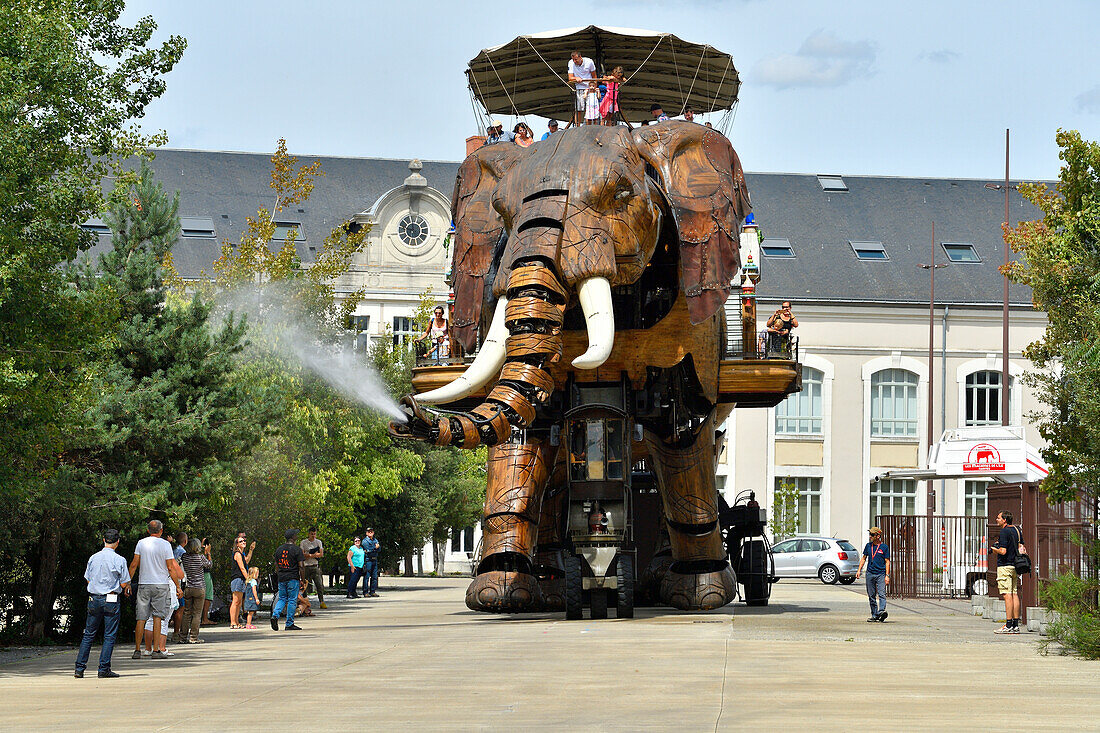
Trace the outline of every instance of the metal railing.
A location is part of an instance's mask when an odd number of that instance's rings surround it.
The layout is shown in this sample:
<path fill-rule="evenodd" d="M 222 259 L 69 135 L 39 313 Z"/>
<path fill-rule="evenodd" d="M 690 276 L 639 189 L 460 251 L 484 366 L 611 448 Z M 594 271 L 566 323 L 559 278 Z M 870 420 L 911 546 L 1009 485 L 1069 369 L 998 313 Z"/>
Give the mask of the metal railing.
<path fill-rule="evenodd" d="M 990 560 L 985 516 L 933 516 L 930 523 L 927 515 L 879 515 L 876 522 L 883 531 L 883 539 L 891 549 L 891 577 L 890 594 L 910 598 L 946 598 L 984 595 L 988 590 L 987 570 Z"/>
<path fill-rule="evenodd" d="M 726 337 L 722 359 L 750 359 L 754 360 L 773 359 L 799 361 L 799 340 L 797 336 L 766 331 L 758 333 L 754 343 L 747 345 L 743 342 L 740 318 L 732 319 L 727 316 Z"/>

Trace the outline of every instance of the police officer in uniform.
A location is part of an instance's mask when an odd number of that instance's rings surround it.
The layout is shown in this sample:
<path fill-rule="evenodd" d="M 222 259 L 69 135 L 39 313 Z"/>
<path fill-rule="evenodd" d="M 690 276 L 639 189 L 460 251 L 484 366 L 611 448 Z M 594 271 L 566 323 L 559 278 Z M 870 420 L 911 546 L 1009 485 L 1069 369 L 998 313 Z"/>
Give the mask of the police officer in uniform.
<path fill-rule="evenodd" d="M 89 594 L 86 625 L 75 666 L 75 678 L 83 678 L 90 654 L 91 645 L 102 625 L 104 637 L 98 664 L 98 678 L 116 678 L 120 675 L 111 670 L 111 658 L 118 630 L 120 617 L 120 593 L 130 594 L 130 576 L 126 561 L 115 552 L 120 542 L 120 533 L 114 529 L 106 529 L 103 535 L 104 548 L 89 558 L 84 576 L 88 583 L 87 589 Z"/>
<path fill-rule="evenodd" d="M 379 571 L 378 554 L 380 543 L 375 537 L 374 529 L 367 527 L 366 536 L 362 541 L 362 547 L 365 552 L 365 560 L 363 570 L 363 596 L 378 597 L 377 588 Z"/>

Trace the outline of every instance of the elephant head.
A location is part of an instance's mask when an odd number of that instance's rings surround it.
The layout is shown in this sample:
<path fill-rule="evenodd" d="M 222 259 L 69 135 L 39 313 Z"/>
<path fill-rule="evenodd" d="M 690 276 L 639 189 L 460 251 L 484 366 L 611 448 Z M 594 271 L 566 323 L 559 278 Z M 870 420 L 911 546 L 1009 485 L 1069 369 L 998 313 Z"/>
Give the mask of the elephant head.
<path fill-rule="evenodd" d="M 678 244 L 680 280 L 693 324 L 702 322 L 722 306 L 739 265 L 738 233 L 750 206 L 740 163 L 728 140 L 716 131 L 689 122 L 669 122 L 630 130 L 625 127 L 586 126 L 567 130 L 528 148 L 498 143 L 475 151 L 461 164 L 453 196 L 455 309 L 452 327 L 456 339 L 470 352 L 476 347 L 479 325 L 486 333 L 479 354 L 462 376 L 446 386 L 407 400 L 412 420 L 406 425 L 390 427 L 395 435 L 466 447 L 502 442 L 514 428 L 527 428 L 555 386 L 546 367 L 560 358 L 563 314 L 575 301 L 583 311 L 588 334 L 588 349 L 571 363 L 578 370 L 596 369 L 613 353 L 615 334 L 611 287 L 636 283 L 654 254 L 665 218 L 671 215 Z M 415 404 L 455 402 L 497 379 L 485 402 L 469 412 L 433 418 Z"/>

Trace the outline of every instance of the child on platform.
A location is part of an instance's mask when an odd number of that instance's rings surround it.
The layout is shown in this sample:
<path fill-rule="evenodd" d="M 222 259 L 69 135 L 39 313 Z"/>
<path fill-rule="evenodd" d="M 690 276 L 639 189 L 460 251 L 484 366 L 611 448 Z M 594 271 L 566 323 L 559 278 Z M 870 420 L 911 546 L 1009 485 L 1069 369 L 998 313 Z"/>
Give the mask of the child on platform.
<path fill-rule="evenodd" d="M 588 87 L 585 93 L 585 125 L 596 125 L 601 124 L 600 101 L 600 93 L 596 80 L 588 81 Z"/>

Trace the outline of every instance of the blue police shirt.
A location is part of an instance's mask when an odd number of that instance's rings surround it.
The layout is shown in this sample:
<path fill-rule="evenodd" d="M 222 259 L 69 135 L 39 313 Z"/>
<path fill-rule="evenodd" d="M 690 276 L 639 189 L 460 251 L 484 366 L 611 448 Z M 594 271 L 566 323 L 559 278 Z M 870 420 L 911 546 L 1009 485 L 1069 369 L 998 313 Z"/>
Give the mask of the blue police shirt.
<path fill-rule="evenodd" d="M 890 551 L 889 546 L 885 543 L 881 543 L 877 546 L 870 542 L 868 542 L 865 547 L 862 554 L 868 558 L 867 569 L 867 574 L 885 574 L 886 570 L 886 560 L 890 559 Z"/>
<path fill-rule="evenodd" d="M 377 539 L 365 538 L 362 541 L 362 545 L 366 554 L 367 560 L 372 561 L 376 560 L 378 551 L 380 544 Z"/>
<path fill-rule="evenodd" d="M 108 547 L 104 548 L 90 557 L 88 561 L 84 576 L 88 582 L 87 590 L 90 595 L 102 595 L 119 592 L 121 588 L 121 584 L 130 582 L 131 578 L 125 560 L 112 549 Z"/>

